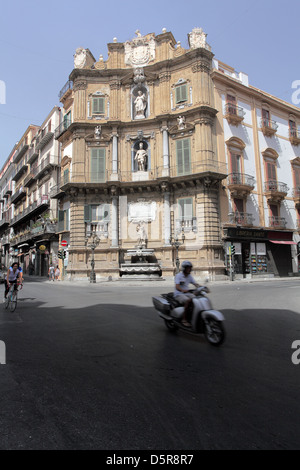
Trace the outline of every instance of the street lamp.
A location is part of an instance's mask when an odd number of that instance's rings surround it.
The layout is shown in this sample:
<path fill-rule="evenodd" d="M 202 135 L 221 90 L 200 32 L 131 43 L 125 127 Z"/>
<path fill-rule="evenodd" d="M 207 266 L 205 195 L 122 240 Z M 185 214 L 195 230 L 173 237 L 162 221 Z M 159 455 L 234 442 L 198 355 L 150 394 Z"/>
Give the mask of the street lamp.
<path fill-rule="evenodd" d="M 87 234 L 91 237 L 91 241 L 88 246 L 90 247 L 92 251 L 91 266 L 90 279 L 90 283 L 96 283 L 96 274 L 94 268 L 95 268 L 95 264 L 94 255 L 95 249 L 98 245 L 100 241 L 99 237 L 97 235 L 94 231 L 90 234 L 91 233 Z M 86 240 L 87 243 L 88 239 L 88 237 Z"/>
<path fill-rule="evenodd" d="M 179 247 L 184 244 L 185 238 L 184 231 L 184 227 L 182 224 L 182 242 L 179 242 L 178 236 L 177 234 L 175 238 L 170 237 L 170 240 L 169 240 L 172 247 L 175 247 L 176 251 L 176 262 L 175 260 L 176 268 L 176 275 L 180 270 L 180 264 L 178 252 L 179 251 Z"/>

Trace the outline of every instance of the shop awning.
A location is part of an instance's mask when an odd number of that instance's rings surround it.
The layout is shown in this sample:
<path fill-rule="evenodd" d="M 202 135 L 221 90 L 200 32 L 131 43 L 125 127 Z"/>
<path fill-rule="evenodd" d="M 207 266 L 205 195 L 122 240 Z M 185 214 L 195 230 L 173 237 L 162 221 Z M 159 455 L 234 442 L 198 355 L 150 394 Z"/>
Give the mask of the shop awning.
<path fill-rule="evenodd" d="M 292 241 L 288 241 L 276 240 L 268 240 L 272 243 L 277 244 L 292 245 L 297 245 L 297 243 Z"/>

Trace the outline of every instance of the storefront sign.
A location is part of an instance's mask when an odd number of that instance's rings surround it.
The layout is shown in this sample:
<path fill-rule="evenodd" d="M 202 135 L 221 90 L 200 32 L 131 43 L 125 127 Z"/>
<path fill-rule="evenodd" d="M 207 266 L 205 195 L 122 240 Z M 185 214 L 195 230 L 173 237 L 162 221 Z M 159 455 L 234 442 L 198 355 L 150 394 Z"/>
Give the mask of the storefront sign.
<path fill-rule="evenodd" d="M 40 245 L 39 248 L 40 251 L 43 252 L 46 250 L 46 246 L 44 245 Z"/>
<path fill-rule="evenodd" d="M 266 244 L 264 243 L 257 243 L 256 245 L 257 255 L 266 255 Z"/>
<path fill-rule="evenodd" d="M 259 230 L 243 229 L 242 228 L 238 229 L 232 228 L 228 228 L 227 233 L 227 237 L 229 238 L 233 238 L 254 239 L 267 239 L 267 232 L 263 230 Z"/>

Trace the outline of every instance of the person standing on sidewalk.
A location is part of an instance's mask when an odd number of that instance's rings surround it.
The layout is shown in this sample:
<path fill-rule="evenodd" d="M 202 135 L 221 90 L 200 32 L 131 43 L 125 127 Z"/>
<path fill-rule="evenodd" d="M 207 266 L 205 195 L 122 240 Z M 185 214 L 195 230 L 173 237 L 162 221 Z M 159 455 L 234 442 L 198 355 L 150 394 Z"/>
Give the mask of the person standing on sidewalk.
<path fill-rule="evenodd" d="M 48 274 L 49 276 L 49 281 L 53 280 L 54 283 L 55 275 L 55 269 L 53 265 L 51 264 L 49 268 Z"/>
<path fill-rule="evenodd" d="M 58 265 L 57 264 L 55 271 L 55 279 L 58 280 L 59 280 L 60 272 Z"/>

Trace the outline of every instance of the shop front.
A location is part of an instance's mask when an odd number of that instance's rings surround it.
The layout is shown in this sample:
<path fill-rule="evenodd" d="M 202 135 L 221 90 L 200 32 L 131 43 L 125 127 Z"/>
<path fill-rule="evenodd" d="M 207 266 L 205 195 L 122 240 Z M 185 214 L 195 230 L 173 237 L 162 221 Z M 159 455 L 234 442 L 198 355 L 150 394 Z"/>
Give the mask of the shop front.
<path fill-rule="evenodd" d="M 288 232 L 235 228 L 229 228 L 224 230 L 225 251 L 225 261 L 228 275 L 230 275 L 230 261 L 236 278 L 242 278 L 262 275 L 265 276 L 272 276 L 281 277 L 291 275 L 293 270 L 292 265 L 292 258 L 291 247 L 296 244 L 293 240 L 293 232 Z M 235 254 L 230 258 L 230 246 L 234 246 L 235 250 Z"/>

